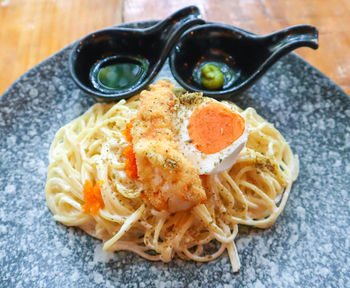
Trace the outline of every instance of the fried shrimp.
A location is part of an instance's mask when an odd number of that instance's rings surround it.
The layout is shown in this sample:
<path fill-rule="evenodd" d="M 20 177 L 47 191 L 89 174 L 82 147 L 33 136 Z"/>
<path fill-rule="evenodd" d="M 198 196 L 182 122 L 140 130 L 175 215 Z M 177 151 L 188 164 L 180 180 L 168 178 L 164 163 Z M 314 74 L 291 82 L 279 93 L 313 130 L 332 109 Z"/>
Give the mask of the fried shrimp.
<path fill-rule="evenodd" d="M 152 85 L 150 91 L 143 91 L 140 96 L 140 103 L 137 114 L 131 131 L 132 135 L 132 140 L 137 166 L 138 175 L 143 187 L 144 196 L 156 209 L 174 212 L 188 209 L 193 206 L 206 201 L 206 195 L 197 170 L 193 165 L 183 154 L 180 150 L 176 138 L 175 130 L 172 117 L 176 102 L 176 98 L 172 92 L 173 86 L 167 81 L 159 81 L 154 85 Z"/>

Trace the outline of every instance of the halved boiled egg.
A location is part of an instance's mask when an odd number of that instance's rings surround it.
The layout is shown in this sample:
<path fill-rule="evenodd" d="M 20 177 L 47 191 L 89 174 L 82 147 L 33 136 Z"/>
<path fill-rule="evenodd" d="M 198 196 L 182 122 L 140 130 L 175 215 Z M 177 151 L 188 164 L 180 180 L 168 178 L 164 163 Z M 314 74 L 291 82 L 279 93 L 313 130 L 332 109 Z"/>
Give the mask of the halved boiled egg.
<path fill-rule="evenodd" d="M 215 174 L 229 169 L 235 162 L 239 154 L 246 144 L 248 137 L 248 131 L 246 122 L 243 116 L 232 108 L 228 103 L 219 102 L 211 98 L 203 97 L 198 93 L 188 93 L 179 97 L 179 104 L 176 110 L 175 124 L 177 128 L 177 133 L 179 145 L 181 150 L 187 159 L 189 159 L 198 170 L 200 174 Z"/>

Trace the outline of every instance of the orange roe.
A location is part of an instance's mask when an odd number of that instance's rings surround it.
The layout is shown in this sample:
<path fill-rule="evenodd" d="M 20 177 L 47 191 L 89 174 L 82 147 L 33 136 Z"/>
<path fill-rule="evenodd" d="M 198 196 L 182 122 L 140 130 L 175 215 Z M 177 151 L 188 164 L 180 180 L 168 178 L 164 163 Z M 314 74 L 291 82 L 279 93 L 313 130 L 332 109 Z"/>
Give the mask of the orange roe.
<path fill-rule="evenodd" d="M 135 119 L 131 120 L 126 126 L 126 128 L 123 132 L 122 130 L 122 133 L 125 137 L 127 141 L 131 143 L 132 141 L 131 128 L 132 130 L 132 124 L 134 120 Z"/>
<path fill-rule="evenodd" d="M 97 182 L 95 186 L 93 186 L 92 182 L 88 180 L 86 180 L 83 188 L 84 198 L 85 203 L 82 207 L 85 213 L 88 213 L 92 215 L 96 215 L 99 210 L 99 209 L 104 207 L 104 203 L 102 198 L 100 184 L 101 186 L 104 182 L 102 180 L 98 181 Z"/>
<path fill-rule="evenodd" d="M 137 169 L 136 159 L 132 144 L 130 144 L 124 149 L 123 154 L 126 158 L 125 162 L 124 160 L 125 166 L 125 171 L 128 177 L 132 179 L 136 179 L 138 178 Z"/>
<path fill-rule="evenodd" d="M 124 149 L 123 154 L 126 158 L 124 162 L 125 166 L 124 170 L 128 177 L 132 179 L 136 179 L 138 178 L 137 169 L 136 159 L 135 154 L 133 150 L 132 139 L 131 130 L 134 119 L 133 119 L 126 125 L 126 129 L 122 132 L 126 139 L 130 144 Z"/>
<path fill-rule="evenodd" d="M 140 197 L 146 200 L 149 200 L 146 194 L 144 193 L 146 192 L 141 191 L 141 193 Z"/>

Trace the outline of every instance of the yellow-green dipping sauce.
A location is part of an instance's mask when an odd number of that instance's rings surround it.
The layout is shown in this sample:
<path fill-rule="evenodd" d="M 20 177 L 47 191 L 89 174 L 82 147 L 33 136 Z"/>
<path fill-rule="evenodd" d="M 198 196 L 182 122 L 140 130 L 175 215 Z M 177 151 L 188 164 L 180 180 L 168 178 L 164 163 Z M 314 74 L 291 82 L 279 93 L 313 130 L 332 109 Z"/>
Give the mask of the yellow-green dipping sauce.
<path fill-rule="evenodd" d="M 206 90 L 211 91 L 219 91 L 223 89 L 228 89 L 240 76 L 240 72 L 235 70 L 233 65 L 231 63 L 224 60 L 223 61 L 207 60 L 207 61 L 200 63 L 194 67 L 192 74 L 193 80 Z"/>
<path fill-rule="evenodd" d="M 201 82 L 204 87 L 209 90 L 218 90 L 222 88 L 224 83 L 224 75 L 222 72 L 216 65 L 212 64 L 205 64 L 201 69 Z"/>

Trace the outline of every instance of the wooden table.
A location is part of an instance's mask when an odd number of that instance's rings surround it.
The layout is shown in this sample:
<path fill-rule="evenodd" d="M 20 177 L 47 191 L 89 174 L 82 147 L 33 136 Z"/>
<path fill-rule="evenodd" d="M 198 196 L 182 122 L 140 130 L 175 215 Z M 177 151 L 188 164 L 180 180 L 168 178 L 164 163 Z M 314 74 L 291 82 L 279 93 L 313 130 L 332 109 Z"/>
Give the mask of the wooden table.
<path fill-rule="evenodd" d="M 0 96 L 14 80 L 33 66 L 72 42 L 95 30 L 124 22 L 152 19 L 161 19 L 180 8 L 192 4 L 196 5 L 200 8 L 204 19 L 214 21 L 225 22 L 259 34 L 266 34 L 285 27 L 300 24 L 309 24 L 314 25 L 319 28 L 320 48 L 316 51 L 306 48 L 297 49 L 297 53 L 332 79 L 350 95 L 350 27 L 349 23 L 350 7 L 350 0 L 323 1 L 317 0 L 296 0 L 292 1 L 278 0 L 252 0 L 220 1 L 216 0 L 190 1 L 180 0 L 176 1 L 158 0 L 73 0 L 0 0 L 0 19 L 1 23 L 0 36 Z"/>

